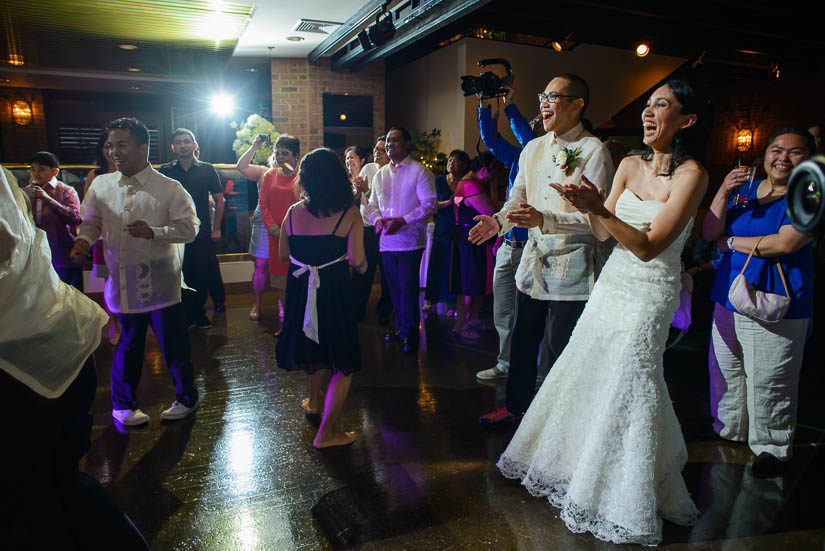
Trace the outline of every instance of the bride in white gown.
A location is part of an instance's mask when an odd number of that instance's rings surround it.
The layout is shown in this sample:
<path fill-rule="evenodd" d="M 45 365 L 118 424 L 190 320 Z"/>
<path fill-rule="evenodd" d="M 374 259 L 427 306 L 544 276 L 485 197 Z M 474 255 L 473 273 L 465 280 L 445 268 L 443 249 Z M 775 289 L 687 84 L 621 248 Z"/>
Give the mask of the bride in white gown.
<path fill-rule="evenodd" d="M 681 472 L 687 460 L 686 446 L 663 379 L 663 355 L 670 322 L 679 303 L 681 252 L 707 185 L 707 174 L 696 159 L 704 147 L 703 125 L 697 124 L 704 105 L 686 82 L 671 81 L 654 91 L 642 114 L 647 154 L 625 158 L 617 170 L 610 195 L 605 202 L 592 184 L 565 186 L 550 184 L 569 202 L 588 216 L 595 235 L 603 241 L 613 234 L 619 243 L 604 267 L 569 342 L 545 380 L 497 466 L 505 476 L 519 479 L 532 495 L 545 497 L 557 508 L 570 531 L 588 531 L 607 542 L 655 545 L 661 541 L 662 518 L 684 525 L 692 523 L 699 514 L 687 491 Z"/>

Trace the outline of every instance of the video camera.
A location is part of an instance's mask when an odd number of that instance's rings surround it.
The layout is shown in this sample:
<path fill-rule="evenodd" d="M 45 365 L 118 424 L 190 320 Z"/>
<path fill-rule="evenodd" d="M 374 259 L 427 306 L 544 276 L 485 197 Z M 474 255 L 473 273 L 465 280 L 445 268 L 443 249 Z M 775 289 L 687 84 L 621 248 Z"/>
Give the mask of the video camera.
<path fill-rule="evenodd" d="M 461 86 L 464 96 L 477 95 L 480 100 L 504 96 L 508 93 L 504 87 L 512 84 L 514 77 L 510 64 L 507 60 L 500 58 L 481 59 L 477 63 L 479 67 L 485 67 L 488 65 L 501 65 L 506 69 L 507 75 L 503 78 L 490 71 L 484 72 L 477 76 L 473 75 L 465 75 L 461 76 Z"/>
<path fill-rule="evenodd" d="M 825 156 L 819 155 L 801 163 L 793 170 L 788 186 L 786 211 L 794 228 L 806 235 L 815 239 L 822 237 L 825 232 L 825 224 L 822 220 L 825 216 L 825 202 L 823 198 L 825 194 Z"/>

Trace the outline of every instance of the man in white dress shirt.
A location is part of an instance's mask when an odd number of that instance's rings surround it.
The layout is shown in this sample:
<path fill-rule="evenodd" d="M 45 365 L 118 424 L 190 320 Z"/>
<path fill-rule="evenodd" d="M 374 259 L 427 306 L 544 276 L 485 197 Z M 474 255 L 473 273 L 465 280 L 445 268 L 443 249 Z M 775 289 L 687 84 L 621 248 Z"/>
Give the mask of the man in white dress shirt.
<path fill-rule="evenodd" d="M 82 203 L 82 223 L 71 255 L 76 259 L 84 258 L 91 244 L 102 236 L 109 276 L 106 282 L 105 297 L 111 311 L 119 316 L 123 330 L 114 355 L 111 376 L 113 419 L 130 427 L 148 422 L 149 417 L 137 407 L 137 390 L 143 362 L 146 330 L 151 325 L 158 339 L 175 387 L 176 401 L 161 416 L 167 420 L 181 419 L 194 412 L 198 405 L 198 392 L 195 386 L 184 313 L 181 303 L 181 280 L 182 244 L 193 241 L 198 232 L 199 222 L 192 199 L 179 182 L 159 174 L 148 162 L 148 129 L 137 119 L 121 118 L 108 125 L 108 144 L 117 172 L 97 176 Z"/>
<path fill-rule="evenodd" d="M 536 360 L 547 323 L 550 341 L 548 345 L 552 362 L 562 352 L 583 309 L 595 280 L 595 241 L 586 216 L 564 202 L 549 183 L 578 183 L 583 175 L 607 194 L 615 171 L 609 152 L 601 142 L 583 127 L 582 116 L 589 101 L 589 90 L 584 80 L 574 74 L 555 77 L 538 97 L 546 135 L 533 140 L 526 145 L 519 159 L 519 171 L 508 200 L 500 211 L 492 216 L 480 216 L 470 235 L 471 241 L 480 243 L 496 234 L 502 235 L 514 227 L 529 228 L 529 236 L 516 275 L 518 306 L 511 346 L 510 368 L 508 376 L 506 406 L 481 417 L 482 425 L 493 426 L 515 422 L 525 413 L 534 395 L 537 367 Z"/>
<path fill-rule="evenodd" d="M 387 342 L 400 341 L 403 345 L 403 352 L 416 355 L 419 343 L 419 268 L 426 242 L 426 220 L 435 212 L 437 197 L 434 184 L 435 177 L 427 168 L 409 157 L 411 136 L 405 128 L 393 127 L 386 134 L 386 151 L 391 161 L 379 170 L 373 178 L 370 198 L 367 208 L 368 218 L 380 235 L 379 247 L 393 305 L 397 315 L 397 332 L 385 335 Z"/>

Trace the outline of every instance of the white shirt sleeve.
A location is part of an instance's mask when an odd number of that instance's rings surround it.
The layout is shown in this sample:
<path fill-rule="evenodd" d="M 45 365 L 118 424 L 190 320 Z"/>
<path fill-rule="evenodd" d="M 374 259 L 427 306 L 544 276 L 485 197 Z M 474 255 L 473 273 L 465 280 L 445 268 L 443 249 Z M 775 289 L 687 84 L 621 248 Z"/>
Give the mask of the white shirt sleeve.
<path fill-rule="evenodd" d="M 426 219 L 433 215 L 436 210 L 437 195 L 435 189 L 435 178 L 432 172 L 421 166 L 416 181 L 416 194 L 420 205 L 402 217 L 407 224 Z"/>
<path fill-rule="evenodd" d="M 173 243 L 188 243 L 193 241 L 197 235 L 200 224 L 192 198 L 179 183 L 178 188 L 172 196 L 168 208 L 169 223 L 161 227 L 152 227 L 156 239 L 161 239 Z"/>

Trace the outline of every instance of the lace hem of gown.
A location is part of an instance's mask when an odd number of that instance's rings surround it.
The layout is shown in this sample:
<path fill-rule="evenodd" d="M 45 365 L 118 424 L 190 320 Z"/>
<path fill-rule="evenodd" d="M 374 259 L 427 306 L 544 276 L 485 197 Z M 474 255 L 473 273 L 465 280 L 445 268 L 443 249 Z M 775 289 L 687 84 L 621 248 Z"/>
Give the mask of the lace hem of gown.
<path fill-rule="evenodd" d="M 589 532 L 598 539 L 617 544 L 633 543 L 648 546 L 655 546 L 661 543 L 662 518 L 683 526 L 693 525 L 698 519 L 700 513 L 697 509 L 679 516 L 659 514 L 658 528 L 655 533 L 636 533 L 584 508 L 568 499 L 568 482 L 538 472 L 534 469 L 527 470 L 526 466 L 502 456 L 496 464 L 503 476 L 512 479 L 518 479 L 532 496 L 547 498 L 551 505 L 560 509 L 560 516 L 569 530 L 575 533 Z M 681 477 L 681 469 L 667 473 L 662 479 L 660 488 L 664 488 L 675 477 Z"/>

